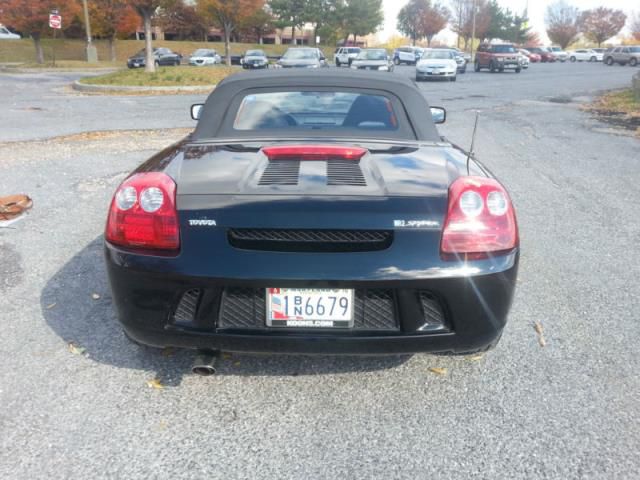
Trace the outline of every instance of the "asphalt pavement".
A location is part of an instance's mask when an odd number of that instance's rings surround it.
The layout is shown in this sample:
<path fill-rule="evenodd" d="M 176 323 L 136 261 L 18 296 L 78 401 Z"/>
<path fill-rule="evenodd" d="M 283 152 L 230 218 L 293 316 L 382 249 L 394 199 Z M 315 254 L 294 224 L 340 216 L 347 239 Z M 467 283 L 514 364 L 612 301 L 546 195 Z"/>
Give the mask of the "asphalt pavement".
<path fill-rule="evenodd" d="M 500 346 L 480 358 L 455 358 L 426 355 L 384 358 L 354 358 L 227 355 L 216 376 L 204 378 L 190 374 L 191 351 L 158 351 L 129 344 L 118 328 L 104 272 L 101 241 L 110 196 L 125 174 L 154 152 L 185 135 L 193 126 L 188 105 L 203 100 L 203 95 L 155 96 L 98 96 L 77 94 L 67 86 L 81 74 L 0 74 L 0 196 L 24 191 L 35 199 L 32 213 L 9 228 L 0 228 L 0 477 L 16 479 L 59 478 L 263 478 L 286 479 L 385 478 L 634 479 L 640 477 L 639 275 L 640 139 L 593 118 L 580 107 L 600 91 L 629 86 L 634 68 L 570 63 L 534 66 L 519 74 L 466 73 L 455 82 L 424 82 L 419 85 L 432 104 L 446 107 L 450 115 L 441 132 L 458 145 L 468 147 L 476 111 L 480 114 L 475 154 L 508 186 L 516 206 L 521 233 L 522 253 L 517 294 Z M 400 67 L 393 75 L 414 75 L 412 67 Z M 533 326 L 541 324 L 545 347 Z"/>

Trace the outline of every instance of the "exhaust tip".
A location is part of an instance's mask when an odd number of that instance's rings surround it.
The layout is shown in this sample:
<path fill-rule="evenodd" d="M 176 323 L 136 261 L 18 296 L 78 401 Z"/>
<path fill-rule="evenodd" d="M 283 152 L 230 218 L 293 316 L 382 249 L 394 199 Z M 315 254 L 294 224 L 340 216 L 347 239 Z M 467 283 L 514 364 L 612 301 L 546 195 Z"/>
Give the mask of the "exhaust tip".
<path fill-rule="evenodd" d="M 219 357 L 219 351 L 199 351 L 196 356 L 195 360 L 192 367 L 192 373 L 202 376 L 210 376 L 216 374 L 216 364 Z"/>

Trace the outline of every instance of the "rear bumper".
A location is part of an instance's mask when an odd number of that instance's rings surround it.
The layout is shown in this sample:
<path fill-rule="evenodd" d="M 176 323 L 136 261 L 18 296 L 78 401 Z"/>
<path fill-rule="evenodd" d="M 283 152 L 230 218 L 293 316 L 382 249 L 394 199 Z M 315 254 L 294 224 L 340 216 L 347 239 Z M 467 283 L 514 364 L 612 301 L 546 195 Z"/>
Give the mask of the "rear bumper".
<path fill-rule="evenodd" d="M 195 277 L 164 268 L 172 261 L 151 257 L 143 257 L 123 252 L 107 244 L 106 257 L 107 269 L 118 317 L 128 335 L 140 343 L 161 347 L 167 346 L 253 353 L 376 355 L 428 352 L 462 353 L 480 350 L 494 343 L 503 330 L 514 293 L 518 264 L 518 251 L 492 260 L 464 263 L 442 275 L 415 276 L 411 278 L 315 280 L 267 279 L 248 280 L 240 278 Z M 371 322 L 358 329 L 348 330 L 266 328 L 263 319 L 265 314 L 261 307 L 246 310 L 246 319 L 231 325 L 224 320 L 225 299 L 232 289 L 250 289 L 257 293 L 274 286 L 284 287 L 353 288 L 356 292 L 372 290 L 390 292 L 392 319 L 380 328 Z M 178 307 L 186 292 L 199 291 L 192 318 L 178 313 Z M 420 299 L 423 292 L 427 292 L 439 306 L 440 312 L 426 321 L 426 310 Z"/>

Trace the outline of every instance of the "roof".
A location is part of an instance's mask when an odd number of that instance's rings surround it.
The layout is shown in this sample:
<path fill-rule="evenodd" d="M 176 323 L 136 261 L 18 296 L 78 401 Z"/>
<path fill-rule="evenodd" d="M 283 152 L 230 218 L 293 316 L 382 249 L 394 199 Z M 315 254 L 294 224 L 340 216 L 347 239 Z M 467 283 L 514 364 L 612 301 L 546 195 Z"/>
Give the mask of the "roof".
<path fill-rule="evenodd" d="M 327 68 L 317 69 L 288 68 L 286 69 L 272 69 L 258 72 L 252 71 L 231 75 L 220 82 L 207 100 L 194 135 L 194 139 L 212 138 L 219 131 L 224 119 L 223 113 L 227 111 L 234 97 L 243 90 L 262 88 L 268 89 L 287 88 L 343 88 L 359 90 L 377 90 L 389 93 L 398 98 L 404 107 L 408 118 L 416 134 L 414 140 L 436 141 L 440 138 L 431 117 L 428 103 L 426 99 L 413 81 L 403 76 L 382 72 L 331 69 Z"/>

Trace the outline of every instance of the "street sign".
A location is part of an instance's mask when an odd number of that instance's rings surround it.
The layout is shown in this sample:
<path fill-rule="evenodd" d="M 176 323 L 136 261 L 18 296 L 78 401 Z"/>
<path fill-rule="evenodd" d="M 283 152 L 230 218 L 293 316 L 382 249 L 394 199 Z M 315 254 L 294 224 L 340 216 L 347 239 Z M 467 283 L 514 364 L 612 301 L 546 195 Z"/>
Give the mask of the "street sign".
<path fill-rule="evenodd" d="M 57 29 L 61 29 L 62 19 L 60 15 L 58 14 L 51 13 L 49 16 L 49 24 L 50 28 Z"/>

